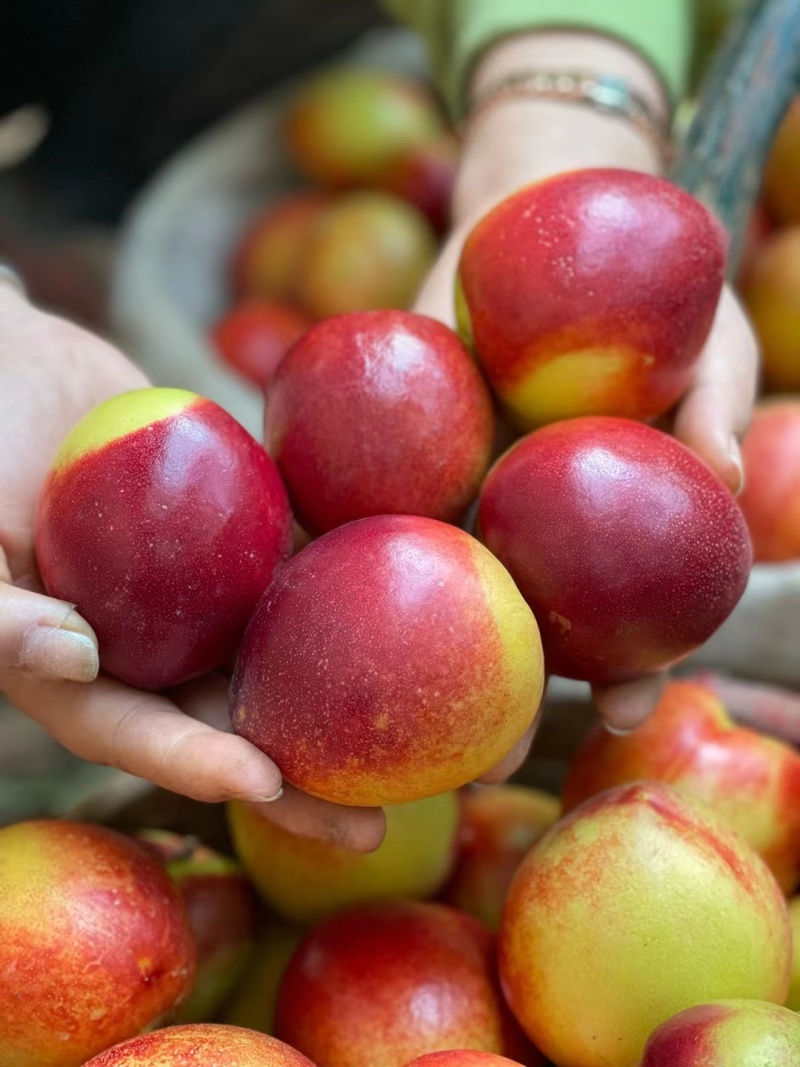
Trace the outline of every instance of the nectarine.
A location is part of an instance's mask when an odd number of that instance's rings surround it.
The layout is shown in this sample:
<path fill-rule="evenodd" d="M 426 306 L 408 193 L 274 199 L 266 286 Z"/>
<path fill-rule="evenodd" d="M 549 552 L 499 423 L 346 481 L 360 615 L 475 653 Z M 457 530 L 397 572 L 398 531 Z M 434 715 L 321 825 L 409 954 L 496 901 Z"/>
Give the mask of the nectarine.
<path fill-rule="evenodd" d="M 290 549 L 291 514 L 281 478 L 267 453 L 222 407 L 184 390 L 150 388 L 115 396 L 90 412 L 65 439 L 42 489 L 35 529 L 37 563 L 49 594 L 76 604 L 98 635 L 101 667 L 127 683 L 145 689 L 162 689 L 208 672 L 231 659 L 256 603 Z"/>
<path fill-rule="evenodd" d="M 501 564 L 480 543 L 461 530 L 431 519 L 408 516 L 378 516 L 347 524 L 314 541 L 283 567 L 253 615 L 241 646 L 231 689 L 231 712 L 234 729 L 275 760 L 288 782 L 322 799 L 359 806 L 400 803 L 456 788 L 486 772 L 508 753 L 534 720 L 542 692 L 542 659 L 536 621 Z"/>

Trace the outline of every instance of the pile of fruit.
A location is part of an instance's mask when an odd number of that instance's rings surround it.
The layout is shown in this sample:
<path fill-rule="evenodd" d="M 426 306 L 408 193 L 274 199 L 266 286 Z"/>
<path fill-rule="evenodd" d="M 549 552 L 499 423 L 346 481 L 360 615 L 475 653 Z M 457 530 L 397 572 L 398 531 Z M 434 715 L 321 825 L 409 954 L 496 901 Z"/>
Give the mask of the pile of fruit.
<path fill-rule="evenodd" d="M 543 1052 L 559 1067 L 781 1067 L 800 1062 L 800 957 L 793 963 L 792 931 L 800 943 L 800 896 L 788 900 L 800 881 L 800 756 L 787 745 L 735 726 L 711 691 L 696 682 L 673 682 L 646 728 L 621 738 L 597 727 L 574 755 L 560 799 L 522 785 L 472 787 L 388 807 L 385 843 L 374 853 L 360 854 L 291 833 L 267 819 L 261 806 L 233 800 L 226 811 L 236 860 L 174 833 L 146 830 L 135 836 L 64 820 L 20 823 L 0 830 L 0 1064 L 4 1067 L 134 1067 L 497 1067 L 544 1067 Z"/>
<path fill-rule="evenodd" d="M 104 671 L 143 690 L 163 690 L 216 670 L 230 674 L 231 727 L 276 761 L 286 782 L 322 800 L 353 806 L 387 805 L 387 839 L 365 855 L 293 834 L 269 821 L 262 805 L 229 803 L 231 858 L 173 833 L 144 831 L 136 838 L 70 820 L 26 822 L 0 829 L 0 1067 L 541 1067 L 765 1067 L 800 1063 L 800 964 L 793 966 L 792 927 L 799 936 L 800 835 L 800 754 L 784 743 L 735 726 L 712 691 L 695 681 L 671 682 L 647 725 L 624 737 L 597 727 L 574 755 L 560 799 L 522 786 L 475 786 L 534 726 L 547 673 L 609 686 L 676 664 L 706 640 L 736 607 L 753 561 L 747 523 L 732 493 L 690 450 L 646 423 L 666 414 L 682 396 L 711 328 L 725 273 L 726 237 L 711 214 L 687 194 L 649 175 L 607 169 L 572 172 L 520 191 L 485 215 L 465 241 L 455 291 L 460 333 L 405 308 L 421 275 L 353 307 L 330 298 L 353 261 L 365 286 L 390 280 L 391 265 L 362 267 L 383 211 L 412 210 L 363 191 L 294 203 L 291 227 L 261 256 L 246 242 L 236 261 L 249 280 L 269 278 L 262 295 L 300 297 L 316 320 L 264 374 L 266 450 L 217 404 L 178 389 L 146 389 L 114 398 L 93 411 L 65 439 L 40 496 L 36 554 L 47 592 L 75 604 L 97 632 Z M 798 556 L 800 522 L 797 407 L 765 407 L 746 446 L 748 516 L 761 559 Z M 378 180 L 386 153 L 370 140 L 351 162 L 319 106 L 373 107 L 359 72 L 314 82 L 291 109 L 288 127 L 297 157 L 332 186 Z M 401 93 L 384 121 L 392 157 L 422 112 Z M 770 289 L 770 244 L 746 268 L 748 301 Z M 340 218 L 367 204 L 366 237 Z M 427 232 L 409 260 L 418 266 L 432 254 Z M 515 442 L 498 456 L 501 417 Z M 406 242 L 387 243 L 407 271 Z M 327 242 L 345 241 L 322 269 Z M 776 319 L 787 334 L 798 325 L 788 313 Z"/>
<path fill-rule="evenodd" d="M 247 227 L 233 251 L 228 269 L 231 309 L 212 329 L 213 346 L 229 368 L 257 387 L 265 388 L 286 349 L 317 319 L 350 311 L 408 307 L 435 257 L 438 243 L 447 228 L 459 144 L 427 87 L 408 77 L 343 65 L 315 77 L 297 94 L 285 116 L 282 148 L 298 174 L 298 190 L 271 200 Z"/>

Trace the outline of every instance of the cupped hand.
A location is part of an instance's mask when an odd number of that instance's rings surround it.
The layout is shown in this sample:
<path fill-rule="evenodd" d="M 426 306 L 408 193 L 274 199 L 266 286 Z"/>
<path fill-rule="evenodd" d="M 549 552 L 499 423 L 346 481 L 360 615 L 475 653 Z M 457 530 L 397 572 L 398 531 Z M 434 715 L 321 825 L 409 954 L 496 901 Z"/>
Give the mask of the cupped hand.
<path fill-rule="evenodd" d="M 63 437 L 89 410 L 111 396 L 148 385 L 147 379 L 115 348 L 82 329 L 33 308 L 10 283 L 0 281 L 0 691 L 73 754 L 92 762 L 112 766 L 172 791 L 206 802 L 238 798 L 269 803 L 270 816 L 286 827 L 362 850 L 378 847 L 386 824 L 379 809 L 348 809 L 318 801 L 282 784 L 280 771 L 270 759 L 244 739 L 233 734 L 229 723 L 226 678 L 214 676 L 187 684 L 168 694 L 143 693 L 99 673 L 97 637 L 71 604 L 45 596 L 37 573 L 33 539 L 34 514 L 38 492 Z"/>
<path fill-rule="evenodd" d="M 661 163 L 652 143 L 627 122 L 567 103 L 516 98 L 499 103 L 467 125 L 453 200 L 453 228 L 439 258 L 421 290 L 415 309 L 454 326 L 454 282 L 462 245 L 473 227 L 491 208 L 517 190 L 555 174 L 586 167 L 622 167 L 658 174 Z M 748 426 L 756 392 L 759 349 L 752 329 L 732 289 L 724 286 L 714 323 L 687 391 L 668 421 L 671 431 L 706 462 L 735 494 L 742 488 L 743 477 L 739 443 Z M 619 685 L 594 688 L 594 701 L 607 727 L 627 733 L 647 718 L 657 704 L 666 679 L 664 672 Z M 497 76 L 537 64 L 562 45 L 575 53 L 575 39 L 541 34 L 503 44 L 490 53 L 475 75 L 479 86 Z M 628 64 L 627 75 L 657 103 L 661 87 L 653 83 L 653 75 L 612 42 L 585 38 L 581 42 L 589 65 L 619 73 L 621 64 Z"/>

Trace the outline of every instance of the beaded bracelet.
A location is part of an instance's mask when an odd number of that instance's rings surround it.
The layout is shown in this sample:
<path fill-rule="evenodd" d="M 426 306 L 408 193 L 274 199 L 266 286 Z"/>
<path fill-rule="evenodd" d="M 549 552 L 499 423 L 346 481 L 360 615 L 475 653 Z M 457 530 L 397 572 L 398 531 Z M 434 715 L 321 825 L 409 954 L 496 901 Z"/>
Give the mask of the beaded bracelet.
<path fill-rule="evenodd" d="M 470 99 L 465 126 L 469 126 L 488 109 L 499 102 L 517 99 L 541 99 L 557 101 L 568 101 L 629 122 L 653 144 L 663 164 L 669 161 L 671 149 L 670 123 L 666 116 L 662 117 L 644 97 L 631 88 L 625 80 L 611 75 L 601 75 L 579 71 L 529 70 L 502 76 L 490 82 Z"/>

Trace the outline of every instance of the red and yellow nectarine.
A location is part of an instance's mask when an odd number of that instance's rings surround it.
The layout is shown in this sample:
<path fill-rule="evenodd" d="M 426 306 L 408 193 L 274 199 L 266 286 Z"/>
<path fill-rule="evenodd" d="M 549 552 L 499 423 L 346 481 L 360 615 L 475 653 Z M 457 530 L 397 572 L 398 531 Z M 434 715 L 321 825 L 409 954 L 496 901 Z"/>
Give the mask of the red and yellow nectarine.
<path fill-rule="evenodd" d="M 481 492 L 478 516 L 482 540 L 509 570 L 540 624 L 548 672 L 601 684 L 623 681 L 670 665 L 706 641 L 729 615 L 745 589 L 751 563 L 751 548 L 744 518 L 729 491 L 710 469 L 683 445 L 666 434 L 631 420 L 599 417 L 570 420 L 541 429 L 517 442 L 490 470 Z"/>
<path fill-rule="evenodd" d="M 349 521 L 377 514 L 419 514 L 455 523 L 476 496 L 490 460 L 494 428 L 491 395 L 463 344 L 449 328 L 431 318 L 405 311 L 373 311 L 337 316 L 316 324 L 291 351 L 278 370 L 268 396 L 265 416 L 266 444 L 283 477 L 298 521 L 312 534 L 320 534 Z"/>
<path fill-rule="evenodd" d="M 230 693 L 233 729 L 274 759 L 288 782 L 322 799 L 359 806 L 399 803 L 458 788 L 489 770 L 510 751 L 534 720 L 543 688 L 542 659 L 536 621 L 503 566 L 477 541 L 459 529 L 431 519 L 408 516 L 380 516 L 349 523 L 311 543 L 283 567 L 256 609 L 241 646 Z"/>
<path fill-rule="evenodd" d="M 154 1024 L 189 992 L 195 973 L 195 947 L 182 899 L 160 863 L 145 846 L 110 830 L 61 819 L 15 823 L 0 830 L 0 1067 L 79 1067 L 94 1054 Z"/>
<path fill-rule="evenodd" d="M 610 169 L 589 169 L 560 174 L 515 193 L 492 209 L 473 229 L 463 246 L 458 271 L 458 307 L 462 330 L 472 341 L 494 391 L 524 429 L 575 416 L 603 414 L 648 419 L 669 409 L 687 388 L 692 370 L 709 333 L 723 284 L 727 241 L 722 227 L 701 203 L 668 182 L 644 173 Z"/>
<path fill-rule="evenodd" d="M 43 487 L 36 522 L 35 541 L 38 566 L 49 594 L 75 604 L 98 635 L 101 667 L 127 683 L 145 689 L 162 689 L 207 672 L 230 661 L 258 600 L 290 548 L 291 518 L 287 496 L 279 475 L 267 452 L 227 412 L 208 400 L 183 390 L 150 388 L 115 396 L 90 412 L 65 439 Z"/>

